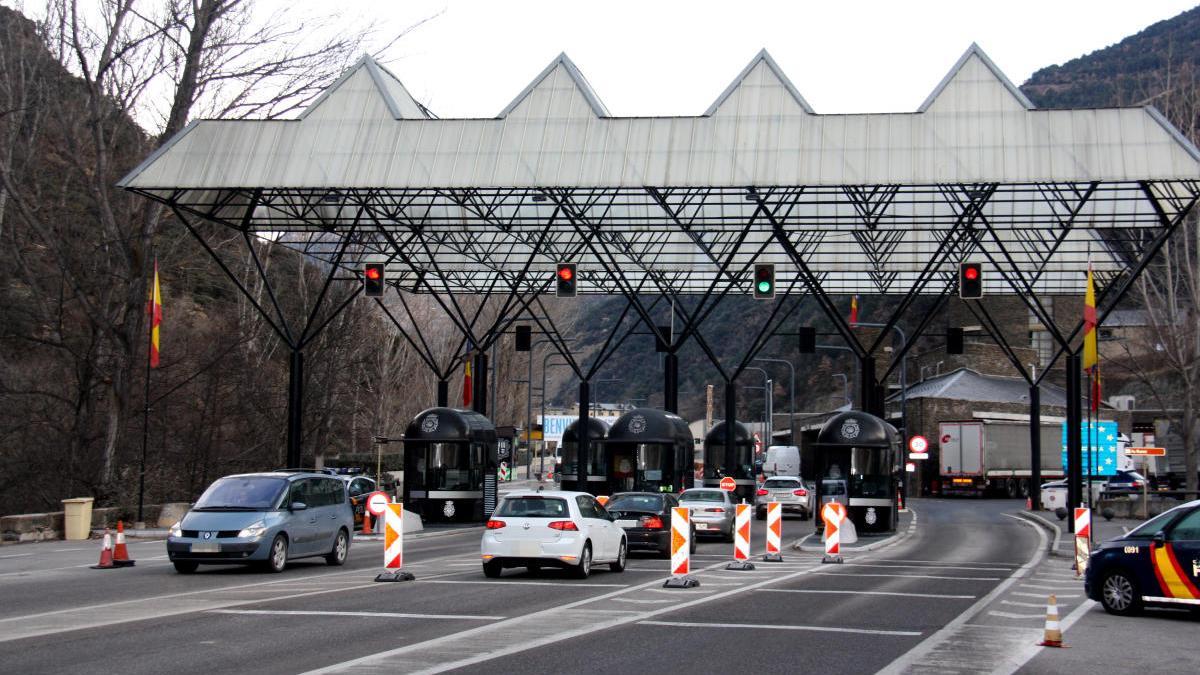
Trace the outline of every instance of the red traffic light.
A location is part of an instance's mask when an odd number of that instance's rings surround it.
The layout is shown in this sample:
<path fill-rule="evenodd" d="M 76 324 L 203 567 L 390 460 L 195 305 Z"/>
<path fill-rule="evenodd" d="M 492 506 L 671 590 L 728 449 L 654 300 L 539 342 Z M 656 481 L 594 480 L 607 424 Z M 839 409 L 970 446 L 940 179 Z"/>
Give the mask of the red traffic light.
<path fill-rule="evenodd" d="M 365 276 L 370 280 L 374 281 L 378 280 L 382 278 L 382 271 L 379 267 L 373 266 L 367 266 L 365 269 Z"/>
<path fill-rule="evenodd" d="M 571 267 L 567 266 L 562 266 L 558 268 L 557 274 L 559 278 L 563 281 L 570 281 L 573 279 L 574 273 Z"/>
<path fill-rule="evenodd" d="M 972 281 L 978 279 L 979 275 L 979 270 L 977 267 L 969 266 L 964 269 L 964 275 L 966 279 Z"/>

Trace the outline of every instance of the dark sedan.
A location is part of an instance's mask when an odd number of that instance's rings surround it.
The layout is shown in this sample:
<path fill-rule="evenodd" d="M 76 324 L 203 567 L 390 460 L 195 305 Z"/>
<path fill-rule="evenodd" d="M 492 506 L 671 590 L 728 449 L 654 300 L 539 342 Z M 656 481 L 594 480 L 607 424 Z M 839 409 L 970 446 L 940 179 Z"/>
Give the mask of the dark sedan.
<path fill-rule="evenodd" d="M 614 494 L 606 505 L 606 509 L 616 519 L 616 523 L 625 530 L 630 552 L 651 551 L 670 557 L 670 530 L 671 508 L 681 506 L 675 496 L 668 493 L 644 492 L 627 492 Z M 691 551 L 695 553 L 697 541 L 693 531 L 691 539 Z"/>

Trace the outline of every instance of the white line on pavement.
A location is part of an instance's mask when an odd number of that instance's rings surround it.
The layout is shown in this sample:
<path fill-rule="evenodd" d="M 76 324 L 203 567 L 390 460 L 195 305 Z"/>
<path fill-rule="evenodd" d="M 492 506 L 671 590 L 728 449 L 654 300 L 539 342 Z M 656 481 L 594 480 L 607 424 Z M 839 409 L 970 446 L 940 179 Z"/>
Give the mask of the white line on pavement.
<path fill-rule="evenodd" d="M 672 602 L 672 600 L 666 599 L 649 599 L 627 598 L 612 598 L 612 602 L 618 602 L 636 604 L 663 604 Z"/>
<path fill-rule="evenodd" d="M 893 592 L 875 591 L 837 590 L 809 589 L 779 589 L 764 588 L 755 590 L 762 592 L 799 593 L 838 594 L 882 596 L 940 599 L 975 599 L 976 595 L 961 595 Z"/>
<path fill-rule="evenodd" d="M 647 620 L 636 622 L 640 625 L 649 625 L 673 627 L 698 628 L 713 628 L 724 629 L 735 628 L 773 630 L 787 630 L 821 632 L 847 633 L 877 635 L 908 636 L 918 636 L 922 634 L 918 631 L 897 631 L 840 627 L 789 625 L 714 623 L 684 622 L 658 621 Z"/>
<path fill-rule="evenodd" d="M 503 616 L 432 614 L 351 611 L 285 610 L 255 610 L 218 609 L 207 612 L 219 614 L 251 615 L 292 616 L 323 616 L 346 617 L 389 618 L 464 620 L 482 620 L 495 621 L 507 618 Z"/>
<path fill-rule="evenodd" d="M 850 577 L 870 577 L 903 578 L 946 580 L 983 582 L 1000 581 L 1001 579 L 997 577 L 973 577 L 901 574 L 854 573 L 854 572 L 841 573 L 837 572 L 818 572 L 814 575 L 825 576 Z"/>
<path fill-rule="evenodd" d="M 1032 583 L 1022 583 L 1019 587 L 1026 588 L 1030 588 L 1054 591 L 1064 589 L 1060 586 L 1048 585 Z"/>
<path fill-rule="evenodd" d="M 1012 568 L 986 567 L 972 567 L 949 565 L 929 564 L 925 565 L 905 564 L 878 564 L 856 563 L 844 563 L 843 567 L 883 568 L 886 569 L 903 568 L 920 569 L 928 569 L 933 570 L 938 569 L 959 570 L 1011 572 Z"/>
<path fill-rule="evenodd" d="M 1012 619 L 1045 619 L 1046 615 L 1045 613 L 1035 614 L 1018 614 L 993 610 L 991 610 L 986 613 L 991 616 Z"/>
<path fill-rule="evenodd" d="M 609 588 L 629 588 L 632 586 L 625 584 L 608 584 L 544 581 L 524 581 L 488 580 L 434 580 L 424 581 L 417 579 L 418 583 L 457 584 L 501 585 L 518 586 L 553 586 L 576 587 Z"/>
<path fill-rule="evenodd" d="M 27 557 L 34 555 L 33 553 L 25 553 L 23 554 L 18 554 L 0 555 L 0 559 Z"/>
<path fill-rule="evenodd" d="M 1046 598 L 1048 594 L 1044 593 L 1036 593 L 1014 592 L 1009 595 L 1016 596 L 1038 598 Z M 1080 594 L 1067 594 L 1057 593 L 1055 598 L 1079 598 Z"/>
<path fill-rule="evenodd" d="M 1047 602 L 1037 603 L 1033 603 L 1005 600 L 1001 600 L 999 604 L 1032 608 L 1041 608 L 1043 609 L 1047 607 Z M 1058 607 L 1064 607 L 1069 606 L 1064 604 L 1059 604 Z"/>
<path fill-rule="evenodd" d="M 905 563 L 955 564 L 958 565 L 979 565 L 1002 566 L 1012 570 L 1021 567 L 1017 564 L 1001 562 L 971 561 L 924 560 L 902 559 L 876 559 L 875 562 L 886 563 L 890 562 Z"/>
<path fill-rule="evenodd" d="M 1044 652 L 1045 648 L 1040 646 L 1033 642 L 1028 642 L 1021 647 L 1019 651 L 1010 654 L 1003 664 L 1009 668 L 997 667 L 992 675 L 1010 675 L 1018 670 L 1035 656 Z M 1060 630 L 1065 633 L 1069 629 L 1091 609 L 1097 603 L 1089 600 L 1080 605 L 1062 620 L 1060 624 Z"/>

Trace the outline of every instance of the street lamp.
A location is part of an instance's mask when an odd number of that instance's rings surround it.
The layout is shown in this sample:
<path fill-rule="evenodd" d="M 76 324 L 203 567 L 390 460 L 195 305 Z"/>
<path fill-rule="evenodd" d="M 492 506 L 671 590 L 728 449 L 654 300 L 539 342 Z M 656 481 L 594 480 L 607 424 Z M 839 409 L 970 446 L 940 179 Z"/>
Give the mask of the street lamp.
<path fill-rule="evenodd" d="M 794 396 L 795 372 L 794 365 L 789 361 L 781 359 L 763 358 L 756 358 L 753 360 L 764 362 L 782 363 L 787 365 L 790 371 L 789 390 L 789 431 L 792 445 L 799 445 L 795 436 L 794 421 Z M 772 429 L 773 427 L 773 418 L 772 420 Z"/>
<path fill-rule="evenodd" d="M 852 403 L 849 394 L 848 376 L 843 373 L 834 373 L 830 375 L 834 378 L 842 378 L 844 383 L 844 390 L 843 397 L 846 407 L 852 407 Z"/>
<path fill-rule="evenodd" d="M 764 391 L 764 411 L 765 415 L 764 432 L 769 440 L 771 436 L 771 431 L 773 427 L 773 422 L 771 419 L 771 411 L 772 407 L 771 402 L 773 392 L 771 391 L 769 374 L 762 368 L 748 366 L 744 370 L 755 370 L 763 373 L 764 383 L 763 387 Z"/>
<path fill-rule="evenodd" d="M 532 424 L 532 368 L 534 351 L 538 345 L 549 342 L 554 342 L 549 338 L 542 338 L 533 342 L 530 347 L 528 363 L 527 386 L 527 410 L 525 430 L 528 448 L 532 450 L 532 440 L 531 436 Z M 532 454 L 530 453 L 527 459 L 527 476 L 532 467 Z M 543 373 L 543 386 L 542 390 L 543 410 L 544 408 L 545 391 L 544 382 L 544 371 Z M 576 338 L 560 338 L 562 342 L 572 341 Z M 514 454 L 514 464 L 516 459 Z"/>

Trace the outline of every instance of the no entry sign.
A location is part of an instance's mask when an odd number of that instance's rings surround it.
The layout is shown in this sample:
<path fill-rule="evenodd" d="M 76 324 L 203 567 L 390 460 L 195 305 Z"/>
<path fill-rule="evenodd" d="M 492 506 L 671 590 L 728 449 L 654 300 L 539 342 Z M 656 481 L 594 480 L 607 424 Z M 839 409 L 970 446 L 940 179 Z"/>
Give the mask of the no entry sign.
<path fill-rule="evenodd" d="M 368 496 L 366 504 L 367 511 L 373 516 L 380 517 L 386 512 L 389 501 L 388 495 L 382 491 L 375 491 Z"/>

